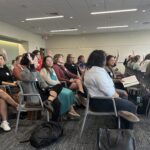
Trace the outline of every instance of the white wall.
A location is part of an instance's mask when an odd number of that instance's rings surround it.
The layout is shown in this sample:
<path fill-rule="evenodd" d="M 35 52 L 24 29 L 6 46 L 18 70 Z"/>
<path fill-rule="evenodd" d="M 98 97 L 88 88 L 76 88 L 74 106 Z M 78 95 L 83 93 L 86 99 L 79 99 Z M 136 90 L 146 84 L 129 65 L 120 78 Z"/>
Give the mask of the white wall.
<path fill-rule="evenodd" d="M 70 53 L 74 55 L 76 58 L 81 54 L 82 54 L 87 58 L 91 51 L 95 49 L 102 49 L 106 51 L 106 52 L 110 54 L 117 55 L 117 50 L 120 54 L 119 61 L 122 62 L 126 56 L 133 53 L 133 49 L 135 54 L 140 54 L 143 58 L 143 54 L 144 56 L 148 53 L 150 53 L 150 31 L 133 31 L 131 32 L 123 32 L 113 33 L 93 34 L 88 35 L 70 36 L 53 36 L 47 41 L 46 42 L 46 48 L 52 51 L 54 53 L 52 54 L 61 53 L 65 55 L 65 56 Z M 119 64 L 119 68 L 123 71 L 123 66 Z"/>
<path fill-rule="evenodd" d="M 22 29 L 16 27 L 3 22 L 0 22 L 0 35 L 5 36 L 12 38 L 13 38 L 26 41 L 28 42 L 28 47 L 29 51 L 31 51 L 37 48 L 39 49 L 41 46 L 41 48 L 45 48 L 45 40 L 42 39 L 40 35 L 38 35 L 34 34 Z"/>

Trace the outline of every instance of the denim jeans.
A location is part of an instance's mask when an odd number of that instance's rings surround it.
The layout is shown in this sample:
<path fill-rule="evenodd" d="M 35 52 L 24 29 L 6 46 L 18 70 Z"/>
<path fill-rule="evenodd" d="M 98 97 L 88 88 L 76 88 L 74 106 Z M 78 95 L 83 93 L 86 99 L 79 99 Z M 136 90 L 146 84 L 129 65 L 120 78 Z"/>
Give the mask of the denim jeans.
<path fill-rule="evenodd" d="M 90 108 L 92 111 L 101 112 L 114 112 L 113 104 L 111 100 L 100 100 L 95 98 L 91 98 L 90 101 Z M 136 114 L 136 106 L 131 102 L 125 99 L 117 98 L 116 100 L 115 98 L 116 106 L 117 111 L 126 111 L 130 112 L 134 114 Z M 126 120 L 122 118 L 121 119 L 121 128 L 130 129 L 134 128 L 133 127 L 133 123 L 128 121 L 129 120 Z"/>

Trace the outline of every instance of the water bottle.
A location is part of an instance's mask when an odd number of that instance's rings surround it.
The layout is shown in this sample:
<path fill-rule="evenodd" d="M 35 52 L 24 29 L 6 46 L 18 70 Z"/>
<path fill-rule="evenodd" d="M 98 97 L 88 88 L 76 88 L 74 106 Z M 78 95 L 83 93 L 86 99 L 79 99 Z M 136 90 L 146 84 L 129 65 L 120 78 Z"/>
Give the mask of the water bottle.
<path fill-rule="evenodd" d="M 136 98 L 136 103 L 139 104 L 140 104 L 141 100 L 141 98 L 142 97 L 138 96 Z"/>

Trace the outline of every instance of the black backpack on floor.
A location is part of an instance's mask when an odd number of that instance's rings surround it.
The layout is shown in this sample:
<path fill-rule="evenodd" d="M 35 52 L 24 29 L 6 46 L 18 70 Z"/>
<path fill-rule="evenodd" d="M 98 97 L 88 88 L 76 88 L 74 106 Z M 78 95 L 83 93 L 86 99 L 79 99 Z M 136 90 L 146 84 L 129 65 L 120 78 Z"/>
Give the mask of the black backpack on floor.
<path fill-rule="evenodd" d="M 34 147 L 38 148 L 42 148 L 48 146 L 54 142 L 60 137 L 63 135 L 63 130 L 61 126 L 60 127 L 59 123 L 50 121 L 51 122 L 45 122 L 40 125 L 36 127 L 31 135 L 30 140 L 30 144 Z"/>

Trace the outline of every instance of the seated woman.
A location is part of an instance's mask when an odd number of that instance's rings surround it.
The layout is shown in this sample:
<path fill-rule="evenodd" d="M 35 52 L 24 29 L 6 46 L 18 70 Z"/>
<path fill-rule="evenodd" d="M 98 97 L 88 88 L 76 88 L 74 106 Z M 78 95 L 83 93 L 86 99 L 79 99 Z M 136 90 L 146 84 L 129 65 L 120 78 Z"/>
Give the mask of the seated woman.
<path fill-rule="evenodd" d="M 76 75 L 80 74 L 79 73 L 79 69 L 78 67 L 74 62 L 74 56 L 73 58 L 72 54 L 68 54 L 66 60 L 65 67 L 72 73 Z"/>
<path fill-rule="evenodd" d="M 105 68 L 110 77 L 112 78 L 115 85 L 116 90 L 120 95 L 122 98 L 128 99 L 128 95 L 125 88 L 124 87 L 122 83 L 122 82 L 121 78 L 118 78 L 114 69 L 113 68 L 115 64 L 116 61 L 115 60 L 114 56 L 110 55 L 109 54 L 106 58 L 106 64 Z"/>
<path fill-rule="evenodd" d="M 10 104 L 12 106 L 17 109 L 18 109 L 19 104 L 14 101 L 7 93 L 0 89 L 0 115 L 2 118 L 2 122 L 0 126 L 4 131 L 10 131 L 11 129 L 8 122 L 7 121 L 7 107 L 6 103 Z"/>
<path fill-rule="evenodd" d="M 105 100 L 101 101 L 97 101 L 99 100 L 93 97 L 103 96 L 114 97 L 115 99 L 117 110 L 122 117 L 121 118 L 121 127 L 124 128 L 128 128 L 132 129 L 133 127 L 133 122 L 139 121 L 138 117 L 134 114 L 136 114 L 136 106 L 131 102 L 125 99 L 121 99 L 116 91 L 114 87 L 114 84 L 112 80 L 104 68 L 106 60 L 106 55 L 104 51 L 100 50 L 94 50 L 90 55 L 87 62 L 87 70 L 85 73 L 84 79 L 84 83 L 87 88 L 90 95 L 91 95 L 90 106 L 91 110 L 96 111 L 100 111 L 98 112 L 105 111 L 114 111 L 112 106 L 112 102 Z"/>
<path fill-rule="evenodd" d="M 85 58 L 83 55 L 81 55 L 78 57 L 77 64 L 77 65 L 79 69 L 80 75 L 83 76 L 86 69 Z"/>
<path fill-rule="evenodd" d="M 58 96 L 59 100 L 61 104 L 61 114 L 63 114 L 67 112 L 68 112 L 68 114 L 74 117 L 79 117 L 80 115 L 75 111 L 73 107 L 73 103 L 75 102 L 75 98 L 74 93 L 69 89 L 65 88 L 64 87 Z M 53 60 L 51 56 L 47 56 L 43 59 L 43 63 L 42 68 L 40 72 L 41 77 L 43 77 L 43 78 L 47 84 L 51 87 L 55 85 L 60 84 L 60 83 L 57 77 L 53 68 L 52 69 L 53 65 Z"/>
<path fill-rule="evenodd" d="M 150 77 L 150 61 L 147 66 L 145 75 Z"/>
<path fill-rule="evenodd" d="M 59 83 L 59 85 L 56 85 L 51 88 L 50 89 L 47 83 L 42 79 L 39 73 L 35 70 L 34 61 L 35 56 L 33 54 L 25 53 L 22 58 L 20 63 L 22 66 L 23 70 L 21 70 L 20 75 L 20 80 L 23 81 L 22 87 L 23 86 L 24 93 L 35 93 L 40 94 L 41 98 L 43 101 L 47 100 L 44 104 L 47 109 L 48 107 L 48 110 L 52 111 L 52 120 L 54 121 L 58 121 L 59 116 L 60 112 L 60 103 L 57 97 L 57 96 L 61 91 L 62 87 Z M 35 96 L 31 96 L 33 97 L 28 97 L 27 100 L 34 104 L 39 102 L 38 98 Z"/>
<path fill-rule="evenodd" d="M 66 81 L 69 88 L 73 90 L 78 90 L 82 92 L 83 92 L 83 87 L 80 79 L 77 75 L 73 74 L 69 71 L 67 70 L 69 69 L 65 68 L 64 63 L 64 58 L 62 54 L 56 54 L 54 57 L 54 63 L 53 67 L 55 71 L 59 81 Z"/>
<path fill-rule="evenodd" d="M 139 70 L 140 68 L 140 55 L 136 55 L 134 58 L 133 68 L 131 69 L 135 70 Z"/>
<path fill-rule="evenodd" d="M 150 53 L 146 55 L 144 59 L 140 64 L 140 70 L 139 68 L 140 71 L 145 73 L 146 71 L 147 66 L 150 62 Z"/>
<path fill-rule="evenodd" d="M 84 106 L 86 105 L 83 97 L 84 95 L 84 91 L 81 79 L 77 75 L 73 74 L 65 68 L 64 63 L 64 58 L 62 54 L 56 54 L 54 57 L 54 63 L 53 68 L 55 71 L 59 81 L 61 82 L 64 81 L 66 82 L 68 87 L 70 88 L 68 89 L 74 90 L 78 90 L 78 93 L 79 99 L 82 105 Z"/>
<path fill-rule="evenodd" d="M 19 79 L 20 81 L 19 76 L 22 69 L 21 65 L 20 64 L 21 58 L 22 60 L 22 55 L 18 55 L 16 58 L 16 62 L 13 70 L 12 73 L 18 81 Z"/>

